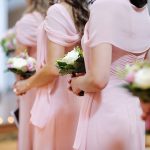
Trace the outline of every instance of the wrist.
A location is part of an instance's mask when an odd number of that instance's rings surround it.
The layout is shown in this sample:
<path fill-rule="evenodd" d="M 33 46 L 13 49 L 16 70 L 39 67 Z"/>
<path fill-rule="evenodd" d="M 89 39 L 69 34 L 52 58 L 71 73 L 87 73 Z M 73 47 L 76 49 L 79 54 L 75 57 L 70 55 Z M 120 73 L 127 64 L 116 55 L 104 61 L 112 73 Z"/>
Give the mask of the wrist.
<path fill-rule="evenodd" d="M 29 78 L 26 83 L 27 88 L 29 91 L 32 87 L 33 89 L 31 81 Z"/>

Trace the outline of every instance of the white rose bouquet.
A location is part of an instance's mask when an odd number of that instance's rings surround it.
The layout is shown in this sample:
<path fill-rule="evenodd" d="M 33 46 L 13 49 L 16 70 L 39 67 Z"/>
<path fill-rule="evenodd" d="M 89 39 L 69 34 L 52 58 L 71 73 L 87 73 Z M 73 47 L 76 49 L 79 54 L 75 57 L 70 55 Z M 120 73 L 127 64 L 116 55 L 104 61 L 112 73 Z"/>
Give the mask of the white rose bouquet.
<path fill-rule="evenodd" d="M 8 56 L 14 52 L 16 48 L 16 40 L 15 35 L 13 29 L 9 30 L 5 36 L 1 39 L 0 44 L 2 46 L 3 50 L 7 56 Z"/>
<path fill-rule="evenodd" d="M 64 57 L 56 61 L 56 65 L 59 70 L 60 74 L 62 75 L 71 74 L 75 75 L 77 73 L 84 73 L 86 72 L 85 67 L 84 61 L 83 52 L 79 47 L 74 48 L 72 51 L 71 51 L 67 53 Z"/>
<path fill-rule="evenodd" d="M 122 86 L 127 89 L 129 89 L 127 90 L 133 94 L 131 95 L 137 96 L 141 99 L 140 100 L 146 103 L 148 102 L 149 104 L 150 100 L 150 63 L 145 61 L 143 62 L 136 62 L 135 64 L 131 65 L 127 65 L 123 71 L 122 74 L 119 73 L 125 80 L 127 83 L 124 85 Z"/>
<path fill-rule="evenodd" d="M 25 53 L 21 53 L 19 56 L 13 57 L 8 59 L 7 64 L 8 71 L 10 71 L 16 74 L 21 76 L 22 78 L 26 79 L 30 77 L 35 73 L 36 69 L 36 60 L 33 58 L 28 56 L 27 52 L 23 52 Z"/>

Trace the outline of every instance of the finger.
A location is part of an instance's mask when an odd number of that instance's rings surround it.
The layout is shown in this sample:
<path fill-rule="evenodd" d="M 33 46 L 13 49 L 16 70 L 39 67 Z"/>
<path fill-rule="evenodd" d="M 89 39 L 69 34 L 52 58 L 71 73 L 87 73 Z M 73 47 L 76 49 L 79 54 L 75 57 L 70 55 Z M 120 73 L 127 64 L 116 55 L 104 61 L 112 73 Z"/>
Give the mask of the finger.
<path fill-rule="evenodd" d="M 15 94 L 18 96 L 22 96 L 26 94 L 25 92 L 21 92 L 23 93 L 19 92 Z"/>
<path fill-rule="evenodd" d="M 72 89 L 73 93 L 77 95 L 78 96 L 80 95 L 78 94 L 82 91 L 79 89 Z"/>
<path fill-rule="evenodd" d="M 25 92 L 23 93 L 19 94 L 22 96 L 26 94 Z"/>
<path fill-rule="evenodd" d="M 142 120 L 146 121 L 147 117 L 145 113 L 143 113 L 141 117 L 142 119 Z"/>
<path fill-rule="evenodd" d="M 69 90 L 72 91 L 72 87 L 70 85 Z"/>
<path fill-rule="evenodd" d="M 146 121 L 150 116 L 150 112 L 143 112 L 142 116 L 141 116 L 144 121 Z"/>
<path fill-rule="evenodd" d="M 17 93 L 17 89 L 15 87 L 13 90 L 14 93 Z"/>
<path fill-rule="evenodd" d="M 69 80 L 68 83 L 71 84 L 71 81 L 73 80 Z"/>
<path fill-rule="evenodd" d="M 14 83 L 12 88 L 14 89 L 16 87 L 17 81 L 15 82 Z"/>
<path fill-rule="evenodd" d="M 78 94 L 78 96 L 84 96 L 84 91 L 80 91 Z"/>
<path fill-rule="evenodd" d="M 85 75 L 85 73 L 77 73 L 76 76 L 77 77 Z"/>

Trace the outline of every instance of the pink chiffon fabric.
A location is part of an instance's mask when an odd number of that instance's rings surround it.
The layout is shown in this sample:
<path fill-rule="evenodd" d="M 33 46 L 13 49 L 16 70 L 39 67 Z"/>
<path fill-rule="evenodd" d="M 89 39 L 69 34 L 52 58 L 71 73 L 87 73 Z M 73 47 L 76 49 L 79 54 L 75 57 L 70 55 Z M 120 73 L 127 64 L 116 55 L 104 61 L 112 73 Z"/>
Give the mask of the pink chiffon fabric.
<path fill-rule="evenodd" d="M 100 92 L 91 94 L 86 94 L 83 101 L 83 105 L 81 109 L 77 131 L 77 132 L 74 144 L 74 149 L 79 150 L 115 150 L 111 147 L 114 143 L 121 142 L 125 146 L 125 150 L 145 150 L 145 125 L 141 118 L 141 110 L 138 98 L 132 96 L 124 89 L 120 86 L 126 82 L 122 80 L 117 76 L 116 71 L 117 68 L 123 69 L 127 63 L 132 64 L 138 60 L 143 60 L 147 51 L 150 46 L 150 20 L 147 8 L 139 9 L 135 8 L 128 0 L 96 0 L 91 7 L 90 12 L 90 18 L 85 28 L 84 36 L 82 40 L 82 45 L 84 50 L 85 60 L 87 72 L 92 66 L 92 61 L 90 57 L 90 49 L 102 43 L 109 43 L 113 45 L 112 56 L 112 62 L 110 70 L 110 79 L 107 86 Z"/>
<path fill-rule="evenodd" d="M 79 115 L 79 108 L 80 106 L 79 101 L 76 101 L 76 97 L 73 93 L 68 90 L 68 86 L 69 76 L 59 76 L 53 83 L 38 89 L 37 91 L 36 98 L 34 105 L 31 112 L 31 121 L 35 128 L 36 141 L 35 148 L 37 150 L 42 150 L 40 149 L 47 150 L 72 150 L 74 140 L 76 131 L 77 123 Z M 48 40 L 63 46 L 66 47 L 66 52 L 72 48 L 76 44 L 80 41 L 80 37 L 70 16 L 66 9 L 60 4 L 55 4 L 49 8 L 46 18 L 42 24 L 39 29 L 38 43 L 37 48 L 37 71 L 41 69 L 46 63 L 47 59 L 47 50 L 48 52 L 47 44 Z"/>
<path fill-rule="evenodd" d="M 30 118 L 31 116 L 30 112 L 34 102 L 36 93 L 36 89 L 33 89 L 29 91 L 24 95 L 19 97 L 19 107 L 20 111 L 19 129 L 19 136 L 18 149 L 21 150 L 33 150 L 34 136 L 34 130 L 33 126 L 30 122 Z M 40 13 L 39 13 L 35 11 L 35 12 L 27 14 L 24 15 L 17 23 L 15 27 L 16 36 L 17 42 L 18 42 L 28 47 L 28 51 L 30 56 L 34 57 L 36 56 L 37 34 L 37 30 L 39 26 L 43 20 L 43 18 Z"/>

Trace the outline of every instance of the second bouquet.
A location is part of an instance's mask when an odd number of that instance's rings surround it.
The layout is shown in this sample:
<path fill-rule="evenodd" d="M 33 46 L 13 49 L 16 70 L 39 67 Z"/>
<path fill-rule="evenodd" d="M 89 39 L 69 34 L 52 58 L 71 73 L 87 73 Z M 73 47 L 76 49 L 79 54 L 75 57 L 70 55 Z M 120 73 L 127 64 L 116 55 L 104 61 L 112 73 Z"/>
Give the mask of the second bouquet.
<path fill-rule="evenodd" d="M 150 103 L 150 63 L 146 61 L 142 61 L 140 62 L 136 62 L 135 64 L 131 65 L 127 65 L 121 74 L 119 73 L 123 78 L 126 82 L 127 83 L 122 86 L 125 88 L 133 95 L 139 97 L 140 101 L 144 102 L 145 103 Z"/>
<path fill-rule="evenodd" d="M 36 60 L 34 58 L 30 57 L 29 56 L 27 52 L 24 52 L 19 55 L 15 57 L 9 58 L 7 62 L 7 70 L 12 72 L 20 76 L 24 79 L 26 79 L 32 76 L 36 71 Z"/>
<path fill-rule="evenodd" d="M 61 75 L 72 74 L 74 77 L 75 75 L 76 74 L 82 74 L 82 73 L 84 74 L 86 72 L 85 67 L 84 59 L 83 55 L 83 51 L 78 47 L 75 48 L 71 51 L 67 53 L 64 57 L 56 61 L 56 65 L 59 70 L 59 71 Z"/>
<path fill-rule="evenodd" d="M 84 60 L 83 51 L 78 47 L 75 48 L 64 56 L 64 57 L 56 61 L 56 65 L 59 70 L 59 73 L 62 75 L 72 74 L 72 77 L 76 77 L 76 75 L 78 75 L 85 74 L 86 72 Z M 84 91 L 81 91 L 79 94 L 79 96 L 84 96 Z"/>

